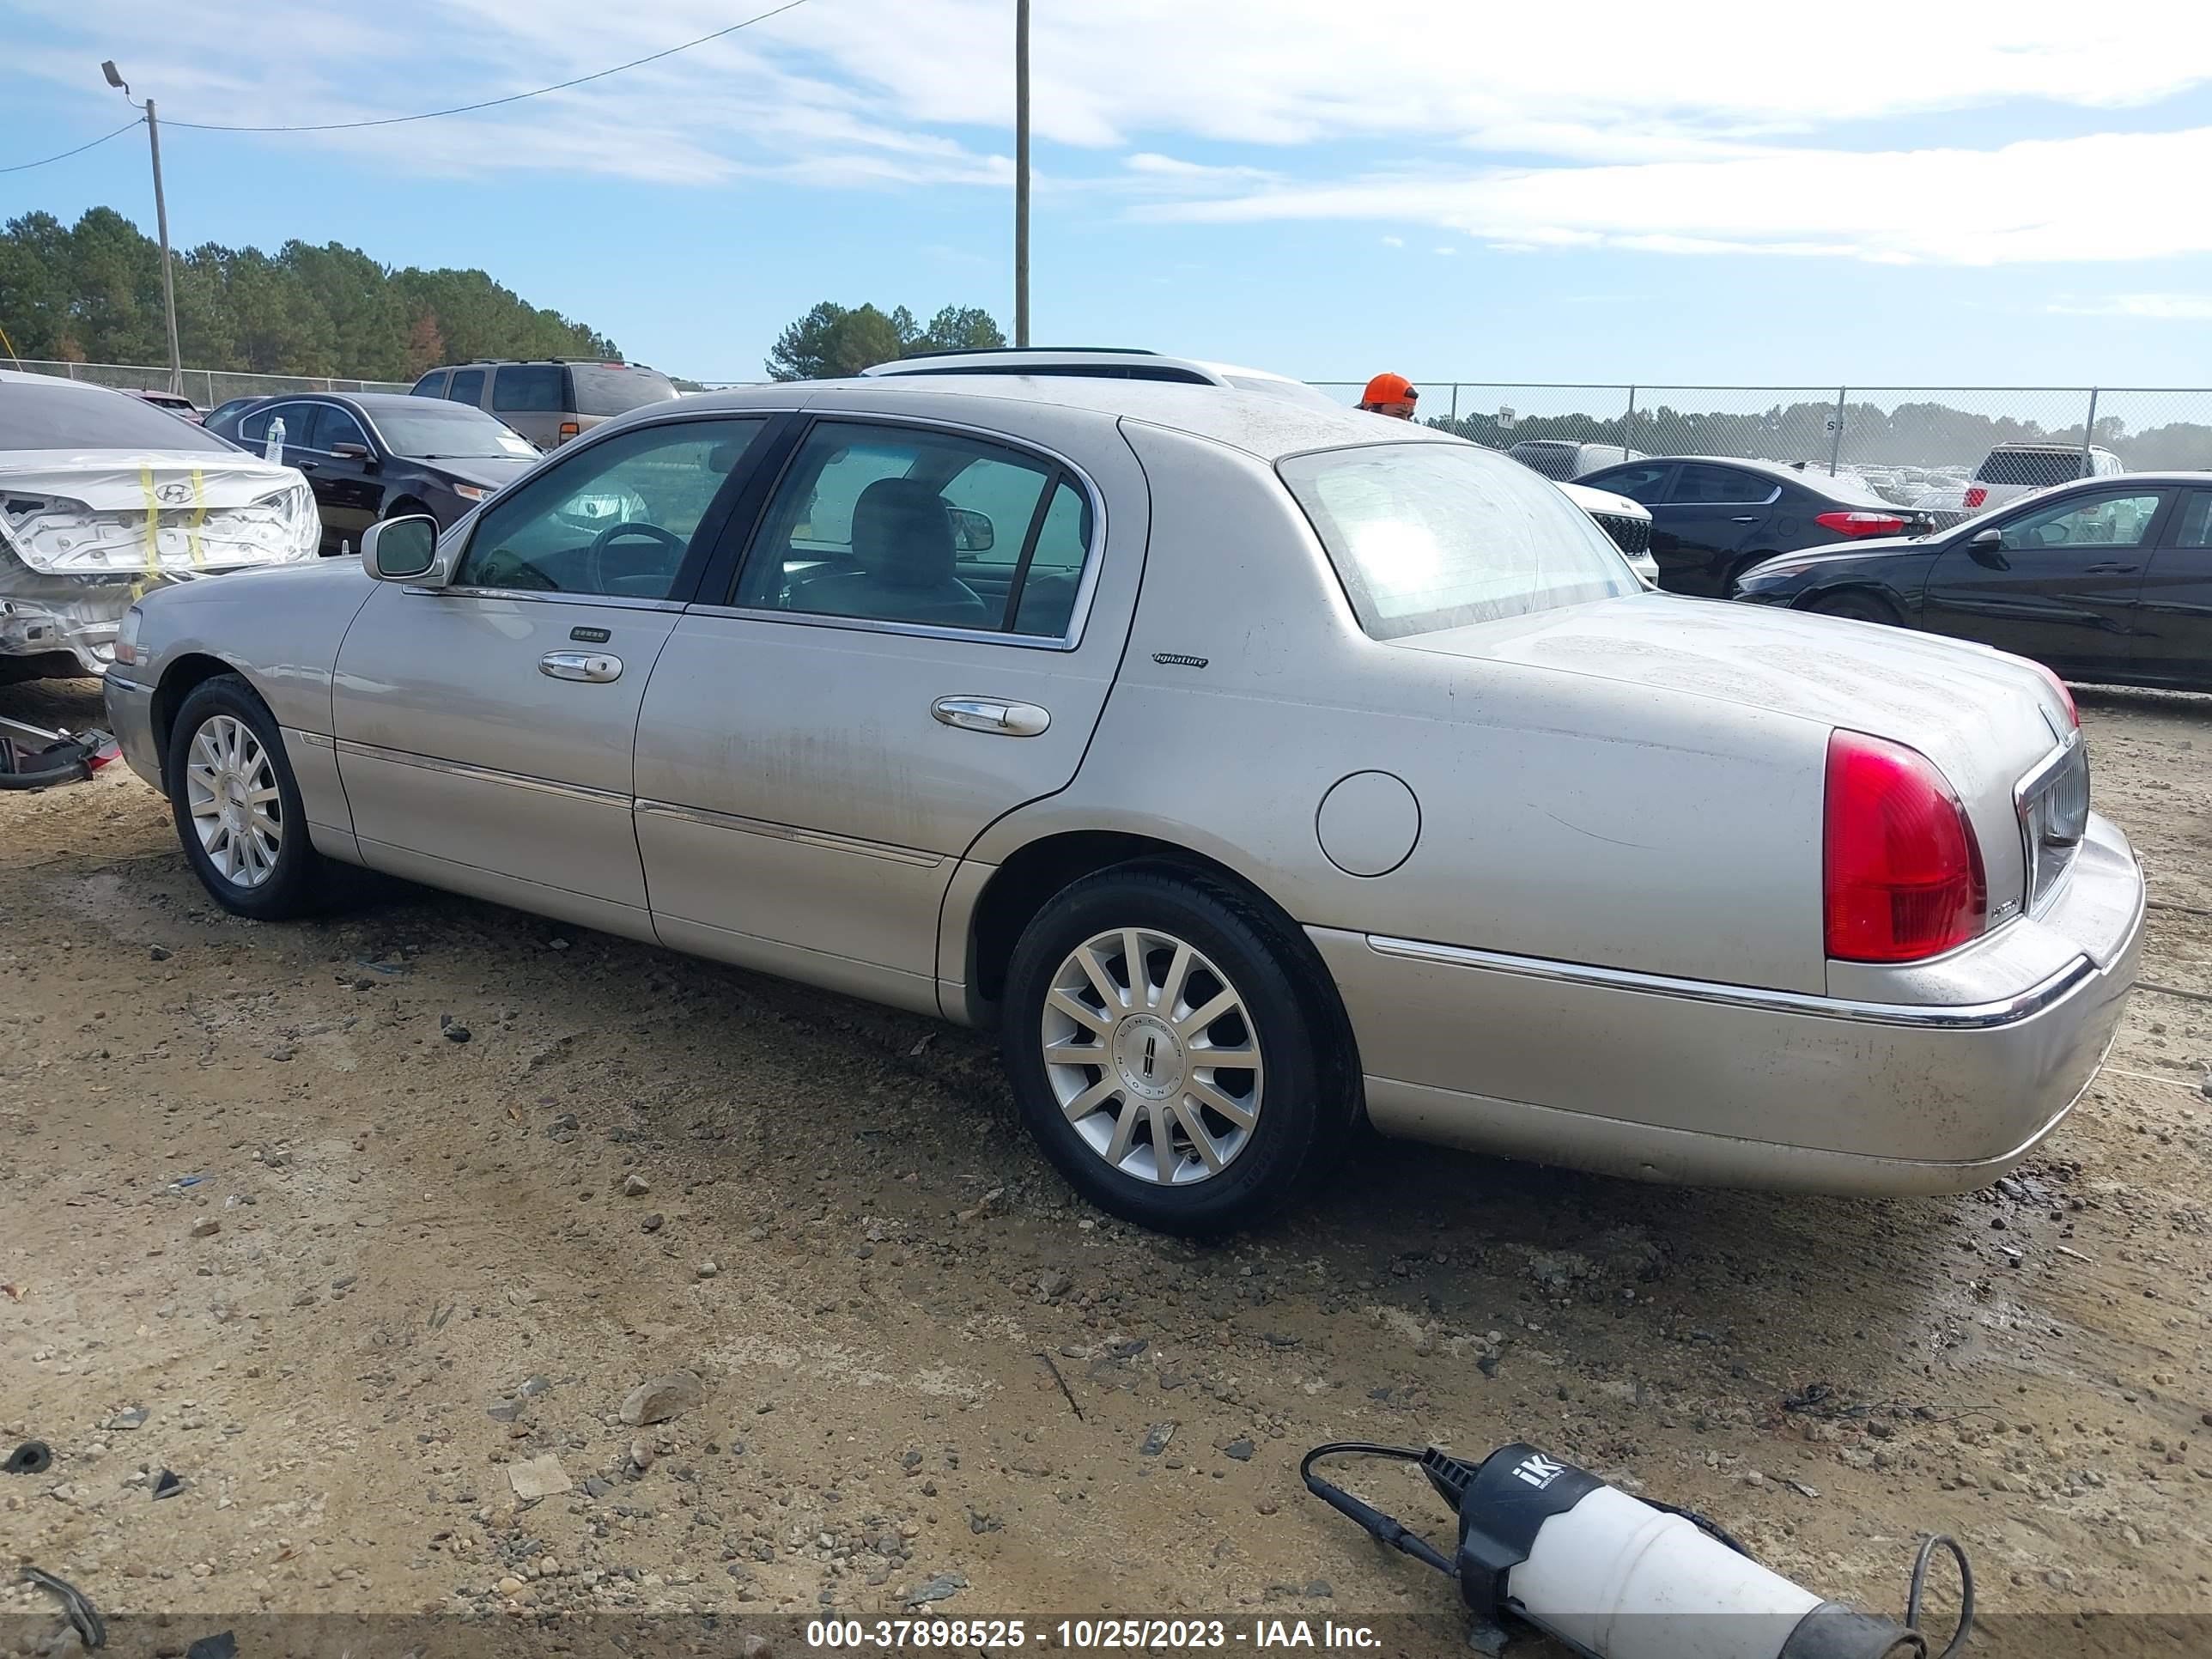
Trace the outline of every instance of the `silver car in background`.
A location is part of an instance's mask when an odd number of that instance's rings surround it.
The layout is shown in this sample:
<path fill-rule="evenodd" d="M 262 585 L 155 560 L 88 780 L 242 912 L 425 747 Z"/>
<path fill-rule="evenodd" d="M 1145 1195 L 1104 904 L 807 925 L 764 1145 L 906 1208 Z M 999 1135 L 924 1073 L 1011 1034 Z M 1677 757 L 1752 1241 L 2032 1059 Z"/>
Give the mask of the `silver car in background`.
<path fill-rule="evenodd" d="M 774 386 L 641 410 L 562 449 L 441 538 L 421 519 L 372 528 L 361 560 L 166 590 L 135 611 L 106 684 L 110 719 L 133 768 L 168 795 L 188 860 L 221 903 L 270 920 L 313 908 L 336 864 L 355 864 L 1000 1032 L 1018 1109 L 1054 1164 L 1098 1205 L 1146 1224 L 1195 1235 L 1241 1225 L 1328 1173 L 1363 1116 L 1383 1132 L 1644 1178 L 1859 1193 L 1960 1191 L 2002 1175 L 2054 1130 L 2100 1063 L 2136 970 L 2144 887 L 2129 843 L 2090 811 L 2084 749 L 2064 688 L 2022 660 L 1939 638 L 1648 592 L 1587 516 L 1517 463 L 1425 428 L 1210 386 L 982 377 Z M 612 495 L 643 510 L 600 522 L 573 507 Z"/>

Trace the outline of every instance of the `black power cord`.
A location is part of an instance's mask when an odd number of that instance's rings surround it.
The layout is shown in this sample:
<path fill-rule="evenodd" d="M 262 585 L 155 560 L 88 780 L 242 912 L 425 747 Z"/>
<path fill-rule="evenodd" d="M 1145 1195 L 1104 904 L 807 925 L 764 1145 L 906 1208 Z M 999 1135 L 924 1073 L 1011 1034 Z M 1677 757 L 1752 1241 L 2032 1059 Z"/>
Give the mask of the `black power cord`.
<path fill-rule="evenodd" d="M 1918 1632 L 1928 1572 L 1933 1559 L 1939 1550 L 1948 1553 L 1958 1566 L 1960 1582 L 1960 1609 L 1954 1635 L 1936 1659 L 1954 1659 L 1965 1647 L 1972 1632 L 1975 1603 L 1973 1577 L 1970 1562 L 1962 1545 L 1947 1534 L 1934 1534 L 1924 1539 L 1917 1553 L 1910 1579 L 1904 1618 L 1906 1627 Z"/>
<path fill-rule="evenodd" d="M 1314 1472 L 1314 1463 L 1325 1457 L 1343 1455 L 1413 1463 L 1420 1467 L 1437 1492 L 1449 1502 L 1465 1492 L 1475 1468 L 1433 1447 L 1421 1449 L 1360 1441 L 1343 1441 L 1316 1445 L 1302 1458 L 1298 1474 L 1310 1491 L 1384 1543 L 1457 1580 L 1458 1565 L 1397 1520 Z M 1961 1606 L 1954 1633 L 1936 1659 L 1958 1659 L 1972 1633 L 1975 1603 L 1972 1571 L 1964 1547 L 1949 1535 L 1936 1534 L 1924 1538 L 1913 1564 L 1904 1614 L 1907 1639 L 1923 1655 L 1928 1640 L 1919 1629 L 1929 1569 L 1938 1553 L 1948 1553 L 1959 1567 Z M 1740 1540 L 1705 1516 L 1688 1509 L 1641 1497 L 1636 1500 L 1663 1513 L 1683 1518 L 1735 1553 L 1756 1562 L 1755 1554 Z"/>

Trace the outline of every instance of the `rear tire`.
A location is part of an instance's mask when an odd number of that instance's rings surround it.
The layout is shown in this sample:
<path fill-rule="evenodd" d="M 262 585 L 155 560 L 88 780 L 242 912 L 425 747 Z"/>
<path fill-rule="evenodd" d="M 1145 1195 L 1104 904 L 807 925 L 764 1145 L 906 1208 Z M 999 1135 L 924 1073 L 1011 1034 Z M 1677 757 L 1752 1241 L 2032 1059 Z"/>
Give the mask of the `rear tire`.
<path fill-rule="evenodd" d="M 310 843 L 302 800 L 276 719 L 246 680 L 235 674 L 220 674 L 201 683 L 185 698 L 167 742 L 164 779 L 184 855 L 212 898 L 233 914 L 271 921 L 312 915 L 325 908 L 333 893 L 331 866 Z"/>
<path fill-rule="evenodd" d="M 1817 614 L 1893 626 L 1902 625 L 1902 618 L 1893 606 L 1874 595 L 1856 591 L 1845 591 L 1820 597 L 1808 608 Z"/>
<path fill-rule="evenodd" d="M 1334 1157 L 1359 1115 L 1358 1071 L 1335 994 L 1276 918 L 1229 884 L 1165 866 L 1126 866 L 1080 879 L 1050 901 L 1024 929 L 1009 963 L 1001 1024 L 1004 1057 L 1021 1115 L 1042 1151 L 1079 1193 L 1107 1212 L 1147 1228 L 1189 1237 L 1217 1234 L 1245 1227 L 1297 1196 Z"/>

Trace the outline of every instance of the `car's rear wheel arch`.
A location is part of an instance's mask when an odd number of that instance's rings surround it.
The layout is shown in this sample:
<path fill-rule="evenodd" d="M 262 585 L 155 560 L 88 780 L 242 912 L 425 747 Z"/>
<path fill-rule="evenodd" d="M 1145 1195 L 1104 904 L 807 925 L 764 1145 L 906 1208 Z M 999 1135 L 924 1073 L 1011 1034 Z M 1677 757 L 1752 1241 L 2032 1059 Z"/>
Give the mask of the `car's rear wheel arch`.
<path fill-rule="evenodd" d="M 1071 831 L 1047 836 L 1024 845 L 1005 860 L 978 896 L 969 920 L 967 979 L 976 1002 L 995 1012 L 1015 946 L 1027 926 L 1053 899 L 1077 882 L 1111 868 L 1152 868 L 1225 890 L 1255 909 L 1301 970 L 1299 977 L 1322 1006 L 1316 1006 L 1341 1036 L 1345 1054 L 1355 1054 L 1350 1025 L 1325 964 L 1303 928 L 1282 905 L 1246 876 L 1216 860 L 1170 840 L 1119 831 Z"/>

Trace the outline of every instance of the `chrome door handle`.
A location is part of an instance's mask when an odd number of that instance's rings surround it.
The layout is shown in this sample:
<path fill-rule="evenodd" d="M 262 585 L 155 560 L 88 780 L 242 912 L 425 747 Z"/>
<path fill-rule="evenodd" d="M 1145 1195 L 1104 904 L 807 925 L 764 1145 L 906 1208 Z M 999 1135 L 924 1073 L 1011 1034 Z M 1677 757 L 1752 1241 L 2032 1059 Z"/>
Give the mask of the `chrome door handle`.
<path fill-rule="evenodd" d="M 1736 524 L 1753 524 L 1759 521 L 1759 515 L 1739 515 L 1732 518 L 1730 521 Z"/>
<path fill-rule="evenodd" d="M 1030 704 L 978 696 L 945 696 L 932 704 L 932 714 L 939 723 L 957 728 L 1021 737 L 1039 735 L 1048 729 L 1051 718 L 1047 709 Z"/>
<path fill-rule="evenodd" d="M 623 669 L 620 658 L 601 653 L 558 651 L 547 653 L 539 660 L 539 671 L 547 677 L 570 681 L 605 684 L 618 679 Z"/>

